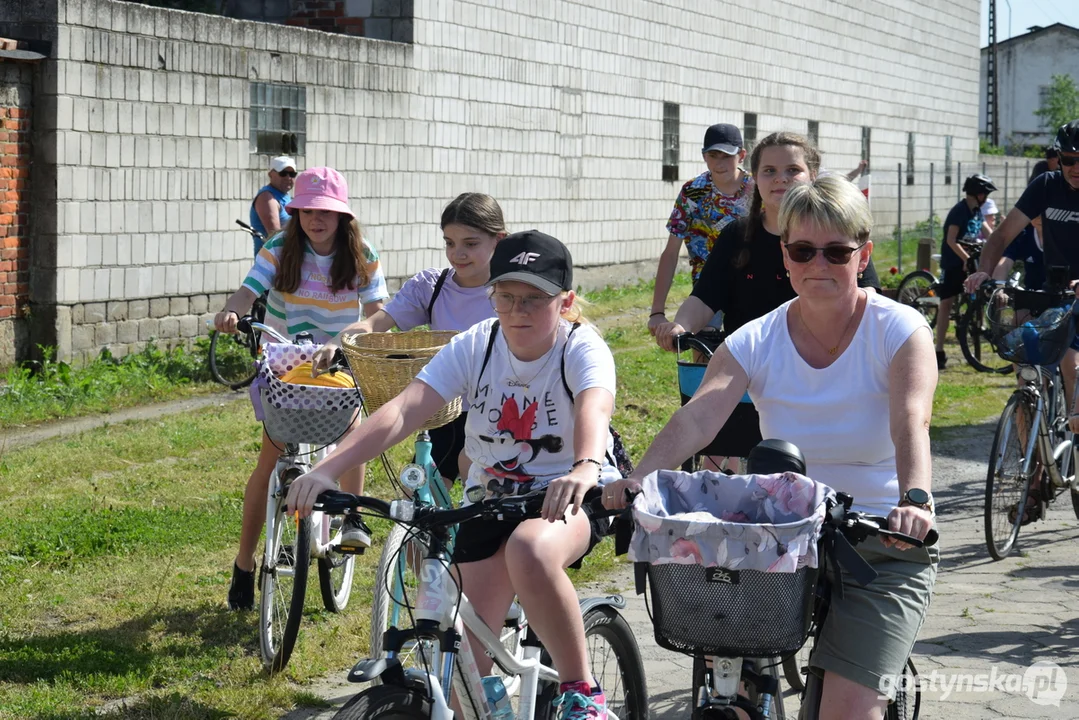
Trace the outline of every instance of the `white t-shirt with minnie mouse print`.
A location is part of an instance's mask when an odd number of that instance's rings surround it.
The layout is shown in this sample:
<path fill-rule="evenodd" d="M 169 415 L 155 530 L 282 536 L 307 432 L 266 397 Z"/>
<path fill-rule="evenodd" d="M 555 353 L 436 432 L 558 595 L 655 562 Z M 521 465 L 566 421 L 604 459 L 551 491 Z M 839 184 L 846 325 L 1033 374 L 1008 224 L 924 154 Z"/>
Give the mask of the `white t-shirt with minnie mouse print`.
<path fill-rule="evenodd" d="M 570 334 L 573 325 L 562 319 L 554 347 L 540 359 L 528 363 L 512 358 L 503 333 L 499 328 L 486 369 L 479 376 L 494 322 L 491 318 L 454 337 L 416 377 L 448 401 L 463 395 L 470 405 L 466 426 L 465 450 L 472 463 L 465 489 L 479 484 L 487 489 L 489 497 L 508 494 L 521 495 L 544 487 L 551 481 L 568 474 L 574 461 L 574 404 L 563 385 L 560 373 L 564 352 L 566 382 L 576 397 L 590 388 L 603 388 L 616 395 L 615 366 L 612 354 L 598 333 L 589 325 L 582 325 Z M 620 479 L 619 471 L 605 458 L 594 458 L 605 463 L 600 473 L 600 484 Z M 608 457 L 613 457 L 613 440 L 608 436 Z"/>

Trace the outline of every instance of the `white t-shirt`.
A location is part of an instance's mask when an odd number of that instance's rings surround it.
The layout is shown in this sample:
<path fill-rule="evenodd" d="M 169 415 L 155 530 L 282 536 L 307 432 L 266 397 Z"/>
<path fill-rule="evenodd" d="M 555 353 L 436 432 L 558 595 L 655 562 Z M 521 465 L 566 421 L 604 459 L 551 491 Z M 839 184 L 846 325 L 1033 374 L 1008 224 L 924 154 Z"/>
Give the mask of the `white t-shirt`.
<path fill-rule="evenodd" d="M 603 388 L 616 395 L 615 368 L 612 353 L 592 326 L 582 325 L 569 338 L 571 324 L 561 320 L 555 346 L 544 356 L 530 363 L 512 359 L 501 328 L 497 333 L 491 356 L 481 378 L 480 372 L 494 319 L 481 322 L 453 338 L 416 377 L 448 401 L 462 395 L 471 405 L 465 427 L 465 451 L 472 462 L 465 489 L 477 484 L 486 487 L 489 495 L 527 494 L 570 472 L 574 459 L 574 406 L 562 383 L 560 367 L 564 352 L 566 381 L 576 397 L 589 388 Z M 600 473 L 600 484 L 620 478 L 619 472 L 604 458 L 594 458 L 606 462 Z M 612 440 L 608 438 L 608 454 L 612 453 Z"/>
<path fill-rule="evenodd" d="M 749 394 L 759 412 L 762 437 L 786 440 L 798 446 L 807 459 L 807 476 L 853 496 L 855 510 L 885 515 L 900 501 L 895 454 L 889 419 L 889 367 L 896 353 L 915 331 L 928 325 L 917 310 L 870 292 L 864 314 L 848 348 L 828 368 L 814 369 L 798 354 L 789 334 L 787 318 L 792 301 L 736 330 L 726 341 L 726 346 L 749 377 Z"/>

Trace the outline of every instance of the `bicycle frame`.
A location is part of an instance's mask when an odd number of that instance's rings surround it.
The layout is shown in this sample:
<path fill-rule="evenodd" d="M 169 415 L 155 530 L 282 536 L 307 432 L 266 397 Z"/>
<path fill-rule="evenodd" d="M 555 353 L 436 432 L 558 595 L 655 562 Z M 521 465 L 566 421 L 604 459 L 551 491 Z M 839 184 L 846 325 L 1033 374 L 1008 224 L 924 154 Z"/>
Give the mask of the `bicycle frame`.
<path fill-rule="evenodd" d="M 705 680 L 699 690 L 695 700 L 697 708 L 740 708 L 749 715 L 752 720 L 772 718 L 775 695 L 759 687 L 768 684 L 764 674 L 765 664 L 770 660 L 758 658 L 704 656 L 707 662 L 711 662 L 711 667 L 705 669 Z M 747 679 L 761 690 L 757 704 L 758 709 L 747 707 L 753 702 L 739 695 L 740 684 Z M 778 676 L 775 676 L 776 692 L 780 692 Z M 774 659 L 774 666 L 778 668 L 779 660 Z"/>
<path fill-rule="evenodd" d="M 333 450 L 333 445 L 314 450 L 308 444 L 286 445 L 286 451 L 279 460 L 270 476 L 267 496 L 266 529 L 266 538 L 274 537 L 276 517 L 275 511 L 277 503 L 286 497 L 291 480 L 310 469 L 313 464 L 321 460 Z M 312 531 L 311 535 L 312 541 L 309 551 L 309 558 L 325 558 L 328 550 L 332 545 L 330 534 L 330 524 L 321 511 L 314 511 L 311 516 Z M 293 572 L 292 568 L 277 567 L 277 572 L 288 578 Z M 275 560 L 268 555 L 270 548 L 264 547 L 264 563 L 273 565 Z"/>
<path fill-rule="evenodd" d="M 1070 456 L 1074 441 L 1065 438 L 1055 448 L 1049 435 L 1051 421 L 1056 420 L 1059 410 L 1056 406 L 1056 392 L 1051 393 L 1047 400 L 1045 390 L 1048 383 L 1062 382 L 1062 378 L 1057 379 L 1055 369 L 1039 366 L 1022 366 L 1026 368 L 1034 368 L 1039 372 L 1036 379 L 1024 379 L 1024 384 L 1020 391 L 1024 393 L 1027 402 L 1034 407 L 1033 426 L 1028 432 L 1021 473 L 1030 478 L 1035 460 L 1039 456 L 1051 482 L 1058 487 L 1068 484 L 1062 475 L 1058 462 L 1061 458 Z"/>

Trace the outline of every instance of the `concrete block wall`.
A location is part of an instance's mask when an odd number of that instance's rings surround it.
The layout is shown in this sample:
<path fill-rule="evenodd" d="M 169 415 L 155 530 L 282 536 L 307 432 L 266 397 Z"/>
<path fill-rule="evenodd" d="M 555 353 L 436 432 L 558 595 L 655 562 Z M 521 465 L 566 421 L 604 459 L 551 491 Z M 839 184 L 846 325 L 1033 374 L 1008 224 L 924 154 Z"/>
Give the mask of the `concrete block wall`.
<path fill-rule="evenodd" d="M 30 265 L 29 230 L 30 197 L 29 176 L 31 161 L 32 63 L 0 59 L 0 368 L 22 359 L 27 345 L 28 329 L 25 315 L 28 308 Z"/>
<path fill-rule="evenodd" d="M 73 327 L 99 324 L 86 307 L 107 304 L 187 298 L 189 313 L 135 321 L 190 317 L 195 298 L 221 296 L 237 288 L 251 262 L 248 237 L 231 229 L 264 179 L 267 156 L 252 153 L 249 138 L 250 82 L 301 84 L 307 88 L 307 140 L 299 168 L 328 164 L 342 171 L 350 183 L 351 201 L 394 284 L 425 267 L 444 264 L 438 217 L 447 200 L 464 191 L 486 191 L 501 201 L 510 229 L 540 227 L 567 241 L 581 266 L 654 262 L 665 242 L 664 226 L 680 184 L 705 169 L 699 155 L 702 131 L 715 121 L 742 123 L 746 111 L 758 114 L 758 138 L 778 128 L 805 132 L 808 120 L 818 120 L 826 167 L 846 172 L 859 160 L 861 126 L 873 128 L 872 162 L 876 169 L 905 159 L 907 131 L 919 133 L 918 162 L 943 154 L 944 136 L 952 136 L 955 161 L 974 161 L 976 149 L 977 3 L 969 0 L 938 7 L 910 0 L 835 0 L 822 7 L 814 0 L 770 0 L 699 4 L 690 12 L 659 0 L 503 0 L 496 6 L 477 0 L 415 0 L 410 45 L 167 10 L 112 0 L 56 0 L 56 39 L 42 106 L 54 123 L 40 134 L 44 158 L 55 165 L 55 218 L 42 230 L 42 244 L 55 247 L 56 288 L 39 301 L 57 306 L 56 334 L 62 355 L 93 350 L 73 350 Z M 679 181 L 661 181 L 663 102 L 681 105 Z M 882 185 L 871 198 L 881 226 L 894 221 L 894 197 Z M 20 0 L 0 0 L 0 9 L 18 14 Z"/>

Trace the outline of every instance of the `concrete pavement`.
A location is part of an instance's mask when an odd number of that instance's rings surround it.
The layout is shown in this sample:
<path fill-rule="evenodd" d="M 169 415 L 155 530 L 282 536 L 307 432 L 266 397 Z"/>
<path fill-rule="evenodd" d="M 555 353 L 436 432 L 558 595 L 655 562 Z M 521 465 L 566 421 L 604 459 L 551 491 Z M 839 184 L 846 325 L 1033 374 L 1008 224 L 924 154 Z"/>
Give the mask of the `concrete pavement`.
<path fill-rule="evenodd" d="M 1015 554 L 1001 562 L 991 561 L 985 548 L 982 517 L 986 464 L 994 426 L 990 424 L 954 431 L 933 443 L 935 495 L 937 499 L 942 558 L 933 603 L 915 650 L 915 661 L 925 683 L 920 718 L 955 720 L 983 720 L 987 718 L 1079 718 L 1079 525 L 1066 494 L 1051 507 L 1047 519 L 1022 529 Z M 624 613 L 635 631 L 645 663 L 653 720 L 678 720 L 689 717 L 691 659 L 657 648 L 642 597 L 634 596 L 631 570 L 627 566 L 597 588 L 581 588 L 582 594 L 609 592 L 612 587 L 621 587 L 629 605 Z M 342 702 L 358 689 L 334 678 L 308 689 L 333 701 Z M 1068 687 L 1031 684 L 1038 672 L 1056 678 L 1053 668 L 1028 670 L 1036 662 L 1051 662 L 1062 668 Z M 287 718 L 332 717 L 333 711 L 298 711 Z M 785 702 L 788 717 L 796 717 L 798 699 L 788 692 Z M 993 687 L 979 692 L 979 684 Z"/>

